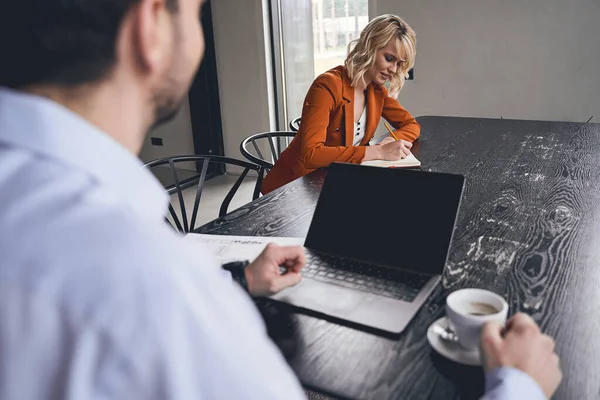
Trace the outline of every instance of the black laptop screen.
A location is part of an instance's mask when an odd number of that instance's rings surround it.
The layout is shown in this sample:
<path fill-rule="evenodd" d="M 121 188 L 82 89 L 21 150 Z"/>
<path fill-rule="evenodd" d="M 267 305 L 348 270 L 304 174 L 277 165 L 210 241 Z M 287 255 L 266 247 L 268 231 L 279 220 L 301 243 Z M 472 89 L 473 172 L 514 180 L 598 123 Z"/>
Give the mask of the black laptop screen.
<path fill-rule="evenodd" d="M 409 170 L 369 167 L 351 164 L 332 164 L 324 183 L 305 244 L 307 248 L 318 252 L 429 274 L 439 274 L 443 271 L 461 198 L 464 176 Z"/>

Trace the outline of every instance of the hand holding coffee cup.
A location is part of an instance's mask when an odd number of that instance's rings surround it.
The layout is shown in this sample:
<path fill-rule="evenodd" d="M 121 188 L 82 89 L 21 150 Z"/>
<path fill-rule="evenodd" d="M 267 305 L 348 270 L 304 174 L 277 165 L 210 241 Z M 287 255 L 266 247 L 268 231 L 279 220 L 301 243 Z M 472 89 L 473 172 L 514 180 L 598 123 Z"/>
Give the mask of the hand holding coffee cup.
<path fill-rule="evenodd" d="M 551 398 L 562 380 L 562 373 L 560 368 L 558 355 L 554 352 L 555 342 L 551 337 L 542 333 L 534 320 L 526 314 L 518 313 L 507 322 L 506 327 L 495 322 L 487 323 L 483 328 L 481 340 L 481 347 L 483 367 L 487 372 L 502 367 L 509 367 L 518 369 L 526 373 L 535 380 L 542 390 L 547 398 Z"/>
<path fill-rule="evenodd" d="M 508 305 L 502 297 L 492 292 L 479 289 L 461 289 L 449 295 L 446 302 L 447 315 L 454 330 L 458 337 L 459 345 L 465 349 L 473 350 L 481 344 L 481 357 L 484 369 L 488 371 L 502 367 L 507 367 L 519 369 L 533 378 L 547 397 L 551 398 L 562 380 L 562 373 L 560 368 L 558 355 L 554 352 L 555 344 L 551 337 L 542 333 L 533 319 L 526 314 L 518 313 L 506 322 L 508 309 Z"/>
<path fill-rule="evenodd" d="M 480 341 L 482 329 L 485 323 L 490 322 L 497 322 L 503 326 L 506 322 L 508 310 L 508 304 L 502 297 L 490 291 L 479 289 L 463 289 L 452 293 L 447 297 L 446 304 L 446 311 L 451 325 L 458 337 L 459 346 L 467 350 L 472 350 L 478 347 Z"/>

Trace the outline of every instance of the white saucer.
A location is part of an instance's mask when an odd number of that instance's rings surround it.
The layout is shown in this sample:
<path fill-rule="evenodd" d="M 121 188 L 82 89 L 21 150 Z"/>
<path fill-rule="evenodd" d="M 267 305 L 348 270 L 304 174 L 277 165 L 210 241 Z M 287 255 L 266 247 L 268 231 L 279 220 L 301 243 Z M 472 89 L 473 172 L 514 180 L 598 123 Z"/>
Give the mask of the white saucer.
<path fill-rule="evenodd" d="M 481 365 L 479 350 L 478 348 L 471 350 L 466 350 L 462 348 L 456 343 L 444 340 L 432 330 L 436 324 L 444 329 L 448 327 L 447 317 L 442 317 L 430 325 L 427 332 L 427 338 L 430 344 L 436 351 L 438 353 L 448 359 L 461 364 L 472 366 L 477 366 Z"/>

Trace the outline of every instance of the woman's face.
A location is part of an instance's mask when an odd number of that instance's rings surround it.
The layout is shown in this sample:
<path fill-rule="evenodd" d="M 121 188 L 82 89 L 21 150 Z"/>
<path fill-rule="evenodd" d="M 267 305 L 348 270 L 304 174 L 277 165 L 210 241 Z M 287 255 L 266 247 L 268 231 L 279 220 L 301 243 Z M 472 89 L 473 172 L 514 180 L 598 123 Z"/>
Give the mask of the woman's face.
<path fill-rule="evenodd" d="M 388 42 L 386 46 L 378 50 L 374 66 L 369 71 L 365 76 L 366 84 L 370 83 L 371 81 L 377 84 L 382 85 L 389 79 L 391 75 L 396 74 L 406 60 L 406 52 L 398 38 L 393 38 Z"/>

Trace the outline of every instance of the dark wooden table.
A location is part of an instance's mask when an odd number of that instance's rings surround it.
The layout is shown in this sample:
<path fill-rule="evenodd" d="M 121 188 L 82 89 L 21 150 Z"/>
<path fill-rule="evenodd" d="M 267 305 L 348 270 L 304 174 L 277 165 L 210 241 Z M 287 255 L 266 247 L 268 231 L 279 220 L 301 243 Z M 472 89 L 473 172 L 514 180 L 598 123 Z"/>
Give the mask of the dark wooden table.
<path fill-rule="evenodd" d="M 565 376 L 555 399 L 600 399 L 600 124 L 436 117 L 421 117 L 422 135 L 414 151 L 426 170 L 464 174 L 467 178 L 466 189 L 443 282 L 399 339 L 391 340 L 304 315 L 296 316 L 300 349 L 289 361 L 304 385 L 341 397 L 367 399 L 436 399 L 475 398 L 482 392 L 483 375 L 480 369 L 460 366 L 437 356 L 426 341 L 427 326 L 443 314 L 445 296 L 453 290 L 466 287 L 477 287 L 493 290 L 508 299 L 511 313 L 522 311 L 532 315 L 544 331 L 555 337 Z M 319 171 L 296 181 L 201 228 L 202 233 L 274 236 L 306 236 L 325 172 Z M 376 215 L 382 208 L 374 203 L 371 211 Z"/>

